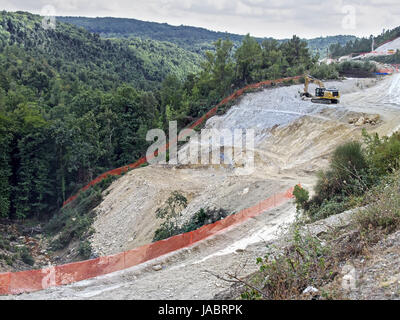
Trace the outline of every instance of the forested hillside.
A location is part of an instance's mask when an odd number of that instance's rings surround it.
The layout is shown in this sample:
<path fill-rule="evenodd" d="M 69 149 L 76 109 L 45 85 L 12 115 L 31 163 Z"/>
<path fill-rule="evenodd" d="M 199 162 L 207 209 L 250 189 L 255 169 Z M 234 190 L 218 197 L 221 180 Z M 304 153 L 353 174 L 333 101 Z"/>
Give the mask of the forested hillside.
<path fill-rule="evenodd" d="M 164 23 L 148 22 L 134 19 L 116 18 L 107 17 L 103 18 L 69 17 L 56 17 L 60 21 L 82 27 L 91 32 L 98 33 L 101 37 L 108 38 L 127 38 L 138 37 L 144 39 L 151 39 L 161 41 L 167 41 L 178 45 L 188 50 L 203 54 L 206 50 L 214 49 L 212 43 L 220 39 L 229 39 L 235 44 L 240 44 L 244 36 L 221 32 L 216 32 L 201 28 L 186 26 L 174 26 Z"/>
<path fill-rule="evenodd" d="M 186 26 L 174 26 L 164 23 L 147 22 L 134 19 L 116 18 L 97 18 L 75 17 L 57 17 L 61 21 L 82 27 L 89 31 L 100 34 L 101 37 L 108 38 L 128 38 L 137 37 L 145 39 L 152 39 L 162 41 L 167 41 L 178 45 L 188 50 L 198 53 L 203 53 L 207 50 L 214 50 L 213 43 L 219 39 L 228 39 L 233 42 L 234 48 L 239 47 L 244 37 L 243 35 L 234 34 L 222 32 L 216 32 L 201 28 Z M 315 54 L 319 53 L 322 58 L 326 55 L 326 50 L 330 45 L 335 44 L 345 45 L 348 41 L 357 39 L 355 36 L 349 36 L 339 35 L 337 36 L 320 37 L 314 39 L 306 40 L 311 51 Z M 273 40 L 266 35 L 266 38 L 255 38 L 260 44 L 265 40 Z M 288 41 L 288 39 L 277 41 L 281 42 Z"/>
<path fill-rule="evenodd" d="M 330 52 L 334 58 L 355 53 L 361 53 L 370 52 L 372 47 L 372 40 L 376 41 L 374 47 L 376 48 L 380 46 L 387 41 L 392 40 L 400 36 L 400 27 L 398 27 L 393 29 L 385 31 L 381 35 L 374 37 L 365 38 L 357 39 L 350 41 L 345 44 L 335 43 L 330 46 Z"/>
<path fill-rule="evenodd" d="M 333 43 L 334 44 L 338 44 L 342 46 L 351 41 L 354 41 L 358 38 L 354 36 L 344 35 L 337 35 L 339 36 L 334 36 L 320 37 L 312 39 L 307 40 L 308 46 L 310 50 L 314 53 L 319 53 L 320 57 L 325 57 L 327 53 L 327 51 Z"/>
<path fill-rule="evenodd" d="M 249 83 L 301 74 L 307 71 L 323 77 L 338 76 L 335 67 L 318 67 L 316 58 L 310 53 L 306 42 L 295 36 L 289 41 L 282 42 L 267 40 L 261 43 L 247 35 L 235 51 L 233 41 L 217 39 L 212 52 L 206 52 L 199 72 L 188 74 L 188 65 L 195 69 L 195 63 L 189 63 L 194 56 L 186 53 L 172 44 L 136 39 L 103 40 L 96 35 L 74 26 L 59 23 L 56 30 L 44 30 L 41 26 L 41 17 L 25 13 L 2 13 L 0 23 L 1 44 L 0 49 L 0 216 L 14 218 L 49 217 L 56 212 L 66 198 L 100 173 L 132 162 L 145 153 L 149 143 L 144 140 L 147 130 L 153 128 L 167 129 L 168 120 L 177 120 L 180 128 L 188 124 L 235 90 Z"/>
<path fill-rule="evenodd" d="M 22 218 L 48 214 L 60 206 L 69 194 L 104 170 L 128 163 L 141 155 L 144 149 L 143 137 L 148 128 L 157 127 L 160 116 L 158 109 L 158 91 L 163 80 L 169 75 L 181 81 L 189 73 L 198 71 L 201 60 L 198 56 L 168 43 L 133 40 L 129 42 L 102 40 L 96 35 L 70 25 L 58 23 L 56 31 L 42 29 L 41 17 L 27 13 L 11 13 L 1 12 L 0 19 L 0 136 L 1 141 L 0 196 L 0 215 Z"/>

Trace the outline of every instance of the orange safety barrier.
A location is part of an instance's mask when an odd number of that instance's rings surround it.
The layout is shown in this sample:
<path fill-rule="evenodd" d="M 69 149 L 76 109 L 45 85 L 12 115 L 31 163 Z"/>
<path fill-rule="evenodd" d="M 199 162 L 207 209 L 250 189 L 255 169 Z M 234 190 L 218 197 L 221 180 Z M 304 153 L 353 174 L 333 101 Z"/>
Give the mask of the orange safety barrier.
<path fill-rule="evenodd" d="M 243 88 L 238 90 L 228 97 L 224 99 L 216 106 L 209 111 L 203 116 L 187 127 L 187 129 L 194 129 L 205 121 L 209 118 L 216 114 L 218 107 L 238 98 L 246 92 L 246 90 L 260 88 L 264 86 L 268 86 L 273 84 L 282 83 L 289 81 L 294 81 L 298 80 L 304 76 L 294 76 L 280 79 L 263 81 L 255 84 L 251 84 Z M 111 170 L 101 175 L 95 179 L 90 182 L 85 186 L 78 191 L 78 193 L 70 197 L 63 203 L 63 207 L 71 202 L 76 199 L 81 192 L 85 191 L 103 180 L 110 176 L 120 175 L 128 170 L 137 168 L 146 163 L 148 159 L 146 157 L 142 157 L 134 163 L 127 165 L 123 167 Z M 170 142 L 163 147 L 161 151 L 165 151 L 169 149 Z"/>
<path fill-rule="evenodd" d="M 231 215 L 212 224 L 206 225 L 194 231 L 182 234 L 163 240 L 136 248 L 128 251 L 113 255 L 101 257 L 94 259 L 36 270 L 0 274 L 0 295 L 17 294 L 42 290 L 51 287 L 65 285 L 126 269 L 175 251 L 192 245 L 197 242 L 225 231 L 229 228 L 239 224 L 268 210 L 279 206 L 293 198 L 293 187 L 285 192 L 273 196 L 263 201 L 252 207 L 243 210 L 236 214 Z"/>

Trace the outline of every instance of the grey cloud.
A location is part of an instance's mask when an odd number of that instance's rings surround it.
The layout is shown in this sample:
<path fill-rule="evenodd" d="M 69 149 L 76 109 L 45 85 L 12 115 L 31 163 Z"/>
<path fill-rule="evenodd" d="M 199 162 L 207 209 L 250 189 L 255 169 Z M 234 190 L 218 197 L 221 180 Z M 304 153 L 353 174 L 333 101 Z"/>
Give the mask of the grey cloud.
<path fill-rule="evenodd" d="M 0 0 L 0 9 L 17 10 L 24 10 L 39 13 L 42 7 L 46 5 L 53 5 L 58 15 L 108 16 L 127 17 L 151 21 L 164 22 L 176 25 L 184 24 L 205 27 L 211 29 L 245 34 L 250 33 L 257 36 L 272 36 L 281 38 L 290 36 L 295 33 L 303 37 L 312 37 L 322 35 L 345 34 L 343 33 L 367 36 L 372 33 L 378 33 L 384 28 L 391 28 L 397 26 L 397 16 L 400 12 L 400 4 L 398 0 L 333 0 L 329 1 L 313 0 L 223 0 L 147 0 L 146 2 L 137 0 L 89 0 L 85 1 L 73 0 L 39 0 L 34 2 L 27 0 Z M 342 28 L 342 21 L 346 14 L 342 12 L 344 6 L 353 6 L 356 11 L 356 30 L 346 30 Z"/>

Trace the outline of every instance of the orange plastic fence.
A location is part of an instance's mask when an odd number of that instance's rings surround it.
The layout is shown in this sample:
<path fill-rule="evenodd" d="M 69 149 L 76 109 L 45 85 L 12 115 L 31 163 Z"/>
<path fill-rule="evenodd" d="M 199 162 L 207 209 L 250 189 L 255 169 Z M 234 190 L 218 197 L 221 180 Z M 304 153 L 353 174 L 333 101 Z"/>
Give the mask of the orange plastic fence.
<path fill-rule="evenodd" d="M 293 77 L 289 77 L 280 79 L 263 81 L 255 84 L 251 84 L 243 88 L 238 90 L 228 97 L 224 99 L 216 106 L 209 111 L 203 116 L 197 120 L 192 124 L 188 126 L 188 129 L 194 129 L 205 121 L 209 118 L 216 114 L 218 107 L 236 99 L 250 89 L 255 89 L 260 88 L 264 86 L 268 86 L 289 81 L 294 81 L 299 80 L 303 76 L 297 76 Z M 122 173 L 126 172 L 131 169 L 137 168 L 146 163 L 149 159 L 142 157 L 134 163 L 106 172 L 90 182 L 85 186 L 78 191 L 78 193 L 68 198 L 63 204 L 64 206 L 76 199 L 81 192 L 85 191 L 108 177 L 109 176 L 121 175 Z M 170 142 L 158 151 L 162 152 L 168 150 Z"/>
<path fill-rule="evenodd" d="M 293 197 L 293 187 L 285 192 L 273 196 L 263 201 L 252 207 L 243 210 L 224 219 L 202 227 L 197 230 L 183 234 L 114 255 L 106 256 L 91 260 L 50 267 L 44 269 L 0 274 L 0 295 L 17 294 L 36 291 L 56 286 L 64 285 L 118 271 L 129 268 L 172 252 L 192 245 L 197 242 L 227 230 L 227 228 L 237 225 L 268 210 L 281 205 Z"/>

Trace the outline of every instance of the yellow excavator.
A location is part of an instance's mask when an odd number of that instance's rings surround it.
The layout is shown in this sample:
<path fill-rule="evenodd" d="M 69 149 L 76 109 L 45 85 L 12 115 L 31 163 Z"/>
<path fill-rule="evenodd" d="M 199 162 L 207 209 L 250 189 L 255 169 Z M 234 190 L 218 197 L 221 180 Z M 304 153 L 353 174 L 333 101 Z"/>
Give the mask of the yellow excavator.
<path fill-rule="evenodd" d="M 326 88 L 323 82 L 307 74 L 303 77 L 305 78 L 304 92 L 300 92 L 300 97 L 304 100 L 311 97 L 311 102 L 315 103 L 328 104 L 338 104 L 340 101 L 340 93 L 338 89 L 334 88 Z M 319 86 L 316 90 L 314 96 L 308 92 L 309 86 L 310 83 L 314 83 Z"/>

